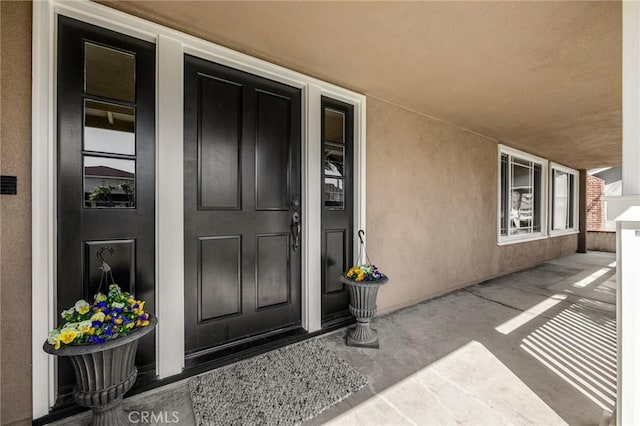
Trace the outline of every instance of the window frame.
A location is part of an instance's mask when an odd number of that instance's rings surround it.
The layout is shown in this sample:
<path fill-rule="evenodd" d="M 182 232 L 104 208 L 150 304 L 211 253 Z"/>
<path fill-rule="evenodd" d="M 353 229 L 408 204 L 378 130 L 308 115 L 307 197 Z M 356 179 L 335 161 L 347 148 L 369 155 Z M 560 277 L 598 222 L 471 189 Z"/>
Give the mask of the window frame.
<path fill-rule="evenodd" d="M 570 168 L 554 162 L 550 162 L 549 171 L 549 188 L 548 192 L 549 200 L 549 214 L 551 218 L 554 212 L 554 194 L 553 185 L 555 184 L 554 179 L 554 171 L 558 171 L 569 174 L 573 176 L 573 195 L 572 199 L 573 205 L 573 227 L 562 230 L 553 230 L 553 220 L 551 219 L 548 222 L 549 237 L 553 237 L 565 235 L 570 235 L 579 233 L 579 180 L 580 175 L 578 170 Z"/>
<path fill-rule="evenodd" d="M 548 183 L 549 169 L 549 161 L 545 159 L 505 145 L 498 144 L 497 167 L 497 209 L 496 213 L 497 225 L 497 245 L 506 245 L 532 241 L 548 238 L 548 217 L 549 187 Z M 502 188 L 502 172 L 501 163 L 503 154 L 509 156 L 509 164 L 511 164 L 511 157 L 516 157 L 522 160 L 534 163 L 541 166 L 541 177 L 540 188 L 542 192 L 540 195 L 540 215 L 540 231 L 527 234 L 501 236 L 501 220 L 502 202 L 501 198 Z M 512 193 L 509 189 L 508 194 Z"/>

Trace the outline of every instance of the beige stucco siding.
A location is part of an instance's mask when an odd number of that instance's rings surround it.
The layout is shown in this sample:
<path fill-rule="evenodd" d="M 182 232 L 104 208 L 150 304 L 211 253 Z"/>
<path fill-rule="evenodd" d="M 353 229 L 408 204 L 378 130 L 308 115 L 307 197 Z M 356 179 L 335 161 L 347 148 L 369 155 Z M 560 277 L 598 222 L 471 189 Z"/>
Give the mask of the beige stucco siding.
<path fill-rule="evenodd" d="M 379 301 L 380 311 L 387 312 L 495 276 L 534 265 L 541 261 L 576 251 L 576 236 L 571 236 L 500 247 L 496 243 L 497 144 L 493 141 L 369 96 L 367 131 L 367 233 L 370 257 L 392 278 L 390 284 L 381 290 Z M 2 424 L 27 423 L 31 413 L 31 218 L 30 195 L 31 127 L 31 2 L 3 2 L 1 3 L 2 45 L 1 162 L 2 174 L 18 175 L 18 195 L 1 197 L 1 335 L 2 379 L 1 388 Z"/>
<path fill-rule="evenodd" d="M 390 284 L 381 289 L 378 306 L 382 313 L 445 293 L 485 279 L 537 264 L 542 261 L 576 251 L 577 236 L 570 236 L 504 246 L 497 246 L 497 143 L 477 135 L 374 98 L 369 97 L 367 103 L 367 204 L 368 252 L 373 261 L 391 277 Z"/>
<path fill-rule="evenodd" d="M 31 410 L 31 175 L 31 12 L 31 2 L 12 2 L 2 1 L 0 5 L 1 23 L 1 72 L 0 76 L 1 92 L 0 121 L 0 168 L 3 175 L 17 175 L 18 195 L 0 195 L 0 274 L 1 380 L 0 395 L 2 424 L 30 424 Z"/>

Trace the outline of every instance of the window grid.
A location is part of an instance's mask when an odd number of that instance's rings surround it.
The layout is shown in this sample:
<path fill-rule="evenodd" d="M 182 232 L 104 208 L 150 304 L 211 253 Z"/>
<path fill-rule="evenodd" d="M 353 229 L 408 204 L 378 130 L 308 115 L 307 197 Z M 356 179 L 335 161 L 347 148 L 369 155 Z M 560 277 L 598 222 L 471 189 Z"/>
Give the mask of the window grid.
<path fill-rule="evenodd" d="M 499 145 L 499 189 L 498 244 L 504 244 L 514 242 L 518 242 L 547 237 L 546 219 L 547 215 L 546 200 L 548 188 L 547 167 L 547 160 L 501 145 Z M 521 198 L 522 194 L 527 196 Z M 520 203 L 524 200 L 524 204 Z"/>

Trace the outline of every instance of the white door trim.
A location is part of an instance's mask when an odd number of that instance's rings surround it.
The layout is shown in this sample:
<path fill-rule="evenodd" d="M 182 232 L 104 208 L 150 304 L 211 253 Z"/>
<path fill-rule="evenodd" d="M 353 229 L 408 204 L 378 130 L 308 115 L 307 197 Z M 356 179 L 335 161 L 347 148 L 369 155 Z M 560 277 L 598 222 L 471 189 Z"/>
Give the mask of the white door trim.
<path fill-rule="evenodd" d="M 366 175 L 366 99 L 363 95 L 145 20 L 90 1 L 42 0 L 33 3 L 32 170 L 32 293 L 33 418 L 45 416 L 55 401 L 55 362 L 42 351 L 42 344 L 55 323 L 56 255 L 56 187 L 55 90 L 57 15 L 63 15 L 155 43 L 157 47 L 156 164 L 156 312 L 159 316 L 156 355 L 158 376 L 162 378 L 178 373 L 184 368 L 184 305 L 183 188 L 182 145 L 174 142 L 183 138 L 183 55 L 187 53 L 300 88 L 303 94 L 302 162 L 303 200 L 302 325 L 309 332 L 321 329 L 320 239 L 321 175 L 322 154 L 320 150 L 320 97 L 326 96 L 354 105 L 354 229 L 364 229 L 366 221 L 365 179 Z"/>

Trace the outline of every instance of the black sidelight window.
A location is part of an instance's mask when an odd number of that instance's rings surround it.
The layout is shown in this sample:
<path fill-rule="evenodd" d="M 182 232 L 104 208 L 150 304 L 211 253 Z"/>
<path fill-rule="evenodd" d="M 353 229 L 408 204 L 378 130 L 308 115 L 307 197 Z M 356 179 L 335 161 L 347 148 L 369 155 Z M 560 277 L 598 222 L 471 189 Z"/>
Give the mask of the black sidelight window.
<path fill-rule="evenodd" d="M 323 203 L 321 220 L 322 234 L 322 318 L 324 323 L 348 314 L 348 295 L 339 277 L 348 268 L 353 256 L 353 123 L 353 106 L 338 101 L 323 97 L 322 102 L 322 185 Z"/>
<path fill-rule="evenodd" d="M 82 153 L 84 208 L 135 208 L 136 188 L 136 136 L 135 132 L 136 110 L 136 92 L 135 88 L 136 54 L 86 41 L 84 41 L 84 102 L 83 149 Z"/>

